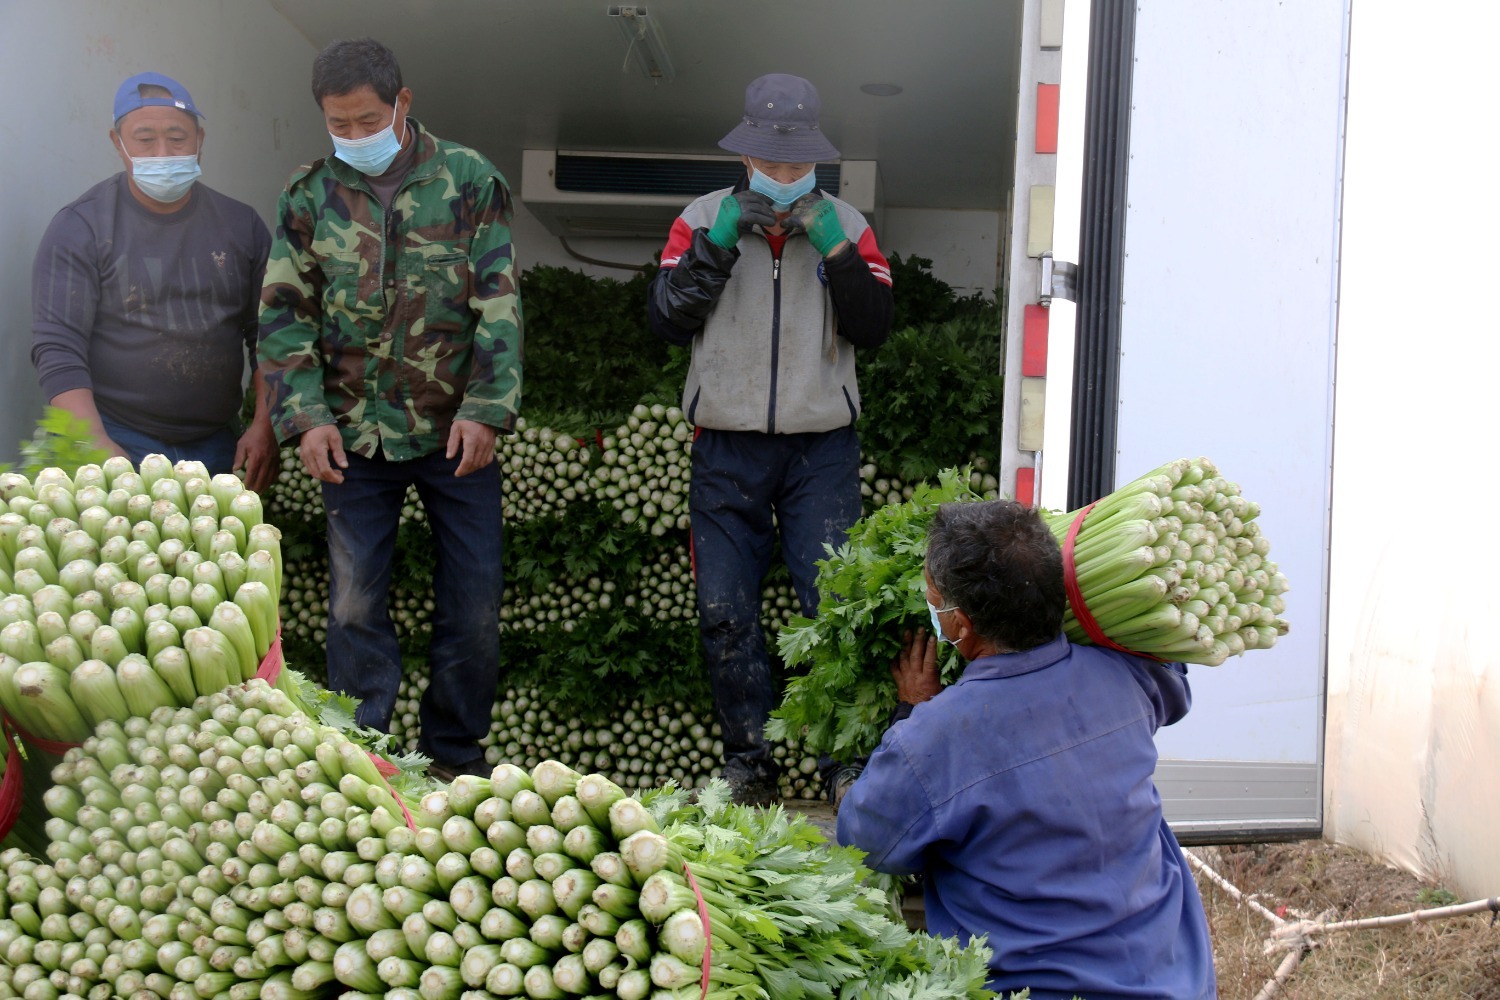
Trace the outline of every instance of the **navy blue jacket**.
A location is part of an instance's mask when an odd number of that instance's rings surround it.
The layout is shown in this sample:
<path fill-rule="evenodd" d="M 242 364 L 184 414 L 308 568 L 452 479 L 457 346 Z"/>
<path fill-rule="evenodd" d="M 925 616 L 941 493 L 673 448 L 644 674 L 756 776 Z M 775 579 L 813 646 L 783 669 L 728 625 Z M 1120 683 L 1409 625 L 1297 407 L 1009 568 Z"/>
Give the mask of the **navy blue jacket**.
<path fill-rule="evenodd" d="M 1035 1000 L 1067 1000 L 1076 994 L 1091 1000 L 1202 1000 L 1216 996 L 1211 947 L 1202 905 L 1185 858 L 1165 821 L 1152 776 L 1157 760 L 1153 733 L 1185 715 L 1192 702 L 1185 669 L 1094 647 L 1073 645 L 1061 637 L 1029 651 L 977 659 L 968 665 L 960 680 L 892 726 L 839 808 L 837 839 L 865 850 L 872 868 L 895 874 L 925 873 L 926 916 L 930 932 L 967 938 L 986 934 L 994 955 L 990 987 L 1003 995 L 1029 987 Z"/>

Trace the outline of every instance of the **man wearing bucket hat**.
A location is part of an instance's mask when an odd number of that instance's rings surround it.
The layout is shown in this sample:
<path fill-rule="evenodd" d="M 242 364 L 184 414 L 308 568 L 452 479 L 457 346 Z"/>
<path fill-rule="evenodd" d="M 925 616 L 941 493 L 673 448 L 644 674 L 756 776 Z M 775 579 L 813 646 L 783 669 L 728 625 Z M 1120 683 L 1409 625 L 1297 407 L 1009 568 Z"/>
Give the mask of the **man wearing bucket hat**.
<path fill-rule="evenodd" d="M 246 359 L 254 372 L 258 295 L 270 244 L 269 230 L 251 207 L 199 183 L 204 118 L 182 83 L 152 71 L 127 78 L 116 91 L 109 139 L 125 170 L 96 185 L 56 214 L 44 235 L 33 264 L 33 359 L 45 397 L 90 425 L 96 446 L 137 462 L 148 453 L 201 461 L 214 473 L 242 470 L 251 489 L 264 489 L 277 472 L 278 455 L 258 371 L 254 374 L 256 410 L 249 429 L 238 428 Z"/>
<path fill-rule="evenodd" d="M 697 429 L 692 450 L 690 505 L 700 631 L 724 744 L 724 777 L 739 802 L 761 804 L 776 800 L 778 776 L 763 731 L 776 697 L 760 617 L 762 583 L 778 539 L 804 614 L 816 613 L 816 563 L 860 515 L 858 419 L 860 402 L 854 363 L 855 349 L 875 349 L 888 337 L 893 309 L 889 267 L 860 211 L 816 187 L 815 164 L 840 156 L 820 128 L 820 97 L 810 81 L 787 74 L 769 74 L 749 83 L 742 119 L 718 144 L 741 157 L 746 173 L 735 185 L 692 201 L 672 226 L 648 300 L 649 321 L 660 337 L 692 351 L 682 407 Z"/>

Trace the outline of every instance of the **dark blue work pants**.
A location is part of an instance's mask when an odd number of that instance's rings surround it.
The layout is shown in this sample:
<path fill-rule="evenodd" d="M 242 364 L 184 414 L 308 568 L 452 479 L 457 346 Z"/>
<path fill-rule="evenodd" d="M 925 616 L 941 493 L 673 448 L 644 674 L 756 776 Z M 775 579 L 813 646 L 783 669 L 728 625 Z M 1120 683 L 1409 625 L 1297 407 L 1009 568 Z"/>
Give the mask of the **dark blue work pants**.
<path fill-rule="evenodd" d="M 138 467 L 145 456 L 153 453 L 163 455 L 174 463 L 182 460 L 201 461 L 212 475 L 232 472 L 239 434 L 235 427 L 227 426 L 203 438 L 176 444 L 170 444 L 116 422 L 100 413 L 101 424 L 110 438 L 123 450 L 132 463 Z"/>
<path fill-rule="evenodd" d="M 762 775 L 775 773 L 763 731 L 776 697 L 760 618 L 763 583 L 778 535 L 803 614 L 815 615 L 818 602 L 815 561 L 825 557 L 825 544 L 841 545 L 849 527 L 861 514 L 858 437 L 852 426 L 825 432 L 793 434 L 700 430 L 693 441 L 690 498 L 692 542 L 700 627 L 710 680 L 723 738 L 726 765 L 737 760 Z"/>
<path fill-rule="evenodd" d="M 421 751 L 442 764 L 463 764 L 482 754 L 478 741 L 489 732 L 499 676 L 499 605 L 503 589 L 501 483 L 498 466 L 493 463 L 463 477 L 453 476 L 461 457 L 449 459 L 440 451 L 407 461 L 365 458 L 348 452 L 343 484 L 322 483 L 328 526 L 330 581 L 327 664 L 330 688 L 358 697 L 357 724 L 388 732 L 402 671 L 398 639 L 387 609 L 399 516 L 408 485 L 415 485 L 434 537 L 436 559 L 432 581 L 433 611 L 429 649 L 430 681 L 420 704 Z"/>

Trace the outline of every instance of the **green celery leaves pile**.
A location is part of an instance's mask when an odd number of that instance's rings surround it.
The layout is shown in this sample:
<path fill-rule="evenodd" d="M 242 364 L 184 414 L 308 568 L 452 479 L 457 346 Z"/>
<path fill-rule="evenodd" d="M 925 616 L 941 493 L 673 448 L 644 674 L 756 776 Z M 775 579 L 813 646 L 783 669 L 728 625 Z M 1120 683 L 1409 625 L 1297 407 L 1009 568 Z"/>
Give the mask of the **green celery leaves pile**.
<path fill-rule="evenodd" d="M 792 677 L 766 731 L 774 741 L 801 739 L 807 753 L 824 753 L 845 761 L 870 754 L 879 743 L 896 700 L 895 686 L 888 669 L 902 647 L 905 631 L 930 627 L 923 571 L 928 526 L 939 504 L 983 499 L 970 486 L 968 473 L 952 469 L 939 473 L 937 484 L 920 484 L 909 501 L 881 508 L 852 525 L 847 542 L 819 563 L 818 588 L 822 595 L 816 619 L 797 618 L 779 634 L 779 651 Z M 965 665 L 949 645 L 939 651 L 939 665 L 944 684 L 954 683 Z"/>

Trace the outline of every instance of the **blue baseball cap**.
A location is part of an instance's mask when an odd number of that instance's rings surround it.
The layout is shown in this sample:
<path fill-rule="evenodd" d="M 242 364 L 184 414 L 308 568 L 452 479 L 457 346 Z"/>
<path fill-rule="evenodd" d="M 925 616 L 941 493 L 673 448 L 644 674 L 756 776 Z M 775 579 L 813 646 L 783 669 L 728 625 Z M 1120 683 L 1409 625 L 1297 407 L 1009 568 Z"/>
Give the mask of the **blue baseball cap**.
<path fill-rule="evenodd" d="M 127 114 L 140 108 L 153 106 L 172 107 L 188 112 L 201 120 L 204 116 L 196 107 L 186 88 L 176 81 L 160 73 L 148 72 L 135 75 L 125 80 L 115 94 L 113 120 L 117 123 Z M 171 97 L 142 96 L 141 87 L 155 87 L 165 89 Z"/>

